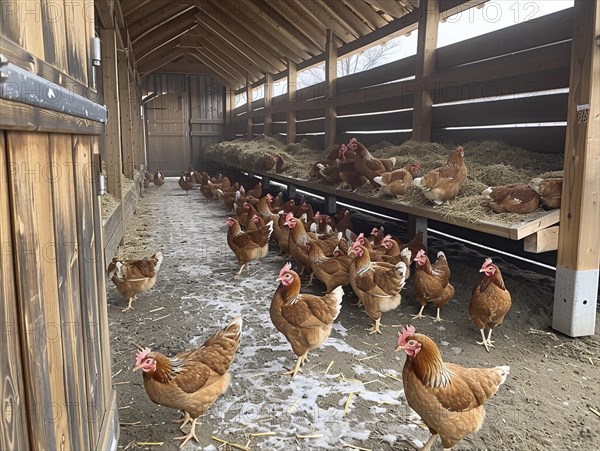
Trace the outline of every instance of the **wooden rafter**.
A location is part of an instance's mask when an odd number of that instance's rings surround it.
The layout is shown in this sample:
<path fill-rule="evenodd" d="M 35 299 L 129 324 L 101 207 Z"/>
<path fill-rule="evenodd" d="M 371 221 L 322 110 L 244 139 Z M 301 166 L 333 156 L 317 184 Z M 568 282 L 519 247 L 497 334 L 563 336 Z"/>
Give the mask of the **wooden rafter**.
<path fill-rule="evenodd" d="M 161 27 L 155 30 L 151 37 L 149 37 L 138 42 L 134 47 L 135 51 L 138 56 L 138 61 L 143 59 L 148 54 L 184 33 L 196 25 L 194 15 L 190 17 L 180 17 L 176 20 L 172 22 L 167 22 L 161 25 Z"/>
<path fill-rule="evenodd" d="M 322 23 L 326 23 L 328 28 L 331 29 L 336 37 L 345 43 L 350 41 L 358 37 L 357 33 L 353 32 L 339 23 L 339 19 L 332 17 L 314 0 L 293 0 L 296 4 L 315 20 Z"/>
<path fill-rule="evenodd" d="M 186 74 L 207 75 L 215 76 L 215 72 L 206 65 L 202 63 L 199 63 L 197 59 L 192 57 L 187 54 L 183 54 L 178 60 L 168 63 L 161 67 L 161 72 L 166 72 Z"/>
<path fill-rule="evenodd" d="M 255 39 L 270 48 L 273 53 L 279 57 L 293 58 L 297 60 L 301 60 L 312 56 L 305 49 L 298 46 L 298 42 L 291 38 L 287 33 L 283 32 L 257 8 L 246 0 L 246 1 L 241 8 L 242 2 L 238 7 L 240 12 L 239 17 L 234 17 L 238 26 L 242 27 L 253 35 Z M 210 0 L 214 5 L 219 0 Z"/>
<path fill-rule="evenodd" d="M 134 43 L 150 33 L 160 27 L 163 23 L 176 20 L 180 16 L 192 10 L 196 11 L 194 6 L 179 6 L 165 5 L 163 8 L 129 25 L 129 31 L 132 37 Z"/>
<path fill-rule="evenodd" d="M 283 6 L 283 5 L 276 3 L 268 3 L 263 0 L 248 0 L 252 4 L 262 12 L 264 16 L 269 17 L 277 26 L 279 31 L 285 33 L 289 34 L 291 38 L 296 40 L 303 45 L 303 49 L 307 52 L 317 54 L 322 52 L 322 44 L 318 40 L 321 34 L 317 31 L 313 31 L 313 37 L 308 39 L 307 30 L 305 29 L 298 28 L 297 24 L 289 20 L 276 9 L 274 5 Z"/>
<path fill-rule="evenodd" d="M 127 13 L 123 12 L 128 24 L 134 23 L 155 12 L 161 10 L 166 4 L 170 4 L 168 0 L 152 0 L 146 3 L 144 1 L 138 2 L 141 6 L 138 8 L 136 8 Z"/>
<path fill-rule="evenodd" d="M 367 3 L 363 1 L 358 1 L 344 0 L 343 3 L 349 8 L 353 10 L 355 15 L 356 15 L 362 19 L 362 21 L 366 22 L 369 26 L 373 30 L 383 26 L 387 25 L 388 21 L 387 21 L 379 14 Z"/>
<path fill-rule="evenodd" d="M 357 37 L 363 35 L 367 34 L 372 30 L 355 15 L 341 2 L 331 2 L 323 0 L 314 0 L 327 15 L 331 19 L 335 20 Z"/>
<path fill-rule="evenodd" d="M 406 8 L 402 6 L 395 0 L 367 0 L 370 4 L 376 7 L 382 11 L 395 18 L 401 17 L 409 12 Z"/>
<path fill-rule="evenodd" d="M 231 28 L 223 25 L 216 20 L 207 13 L 196 14 L 196 21 L 204 32 L 210 33 L 220 39 L 223 44 L 228 46 L 235 51 L 245 60 L 247 64 L 254 64 L 266 70 L 278 72 L 285 68 L 280 59 L 271 54 L 265 47 L 263 52 L 263 47 L 258 44 L 251 46 L 252 38 L 249 34 L 244 31 L 239 29 L 234 33 Z"/>
<path fill-rule="evenodd" d="M 154 53 L 151 58 L 149 58 L 143 62 L 138 66 L 140 74 L 144 75 L 158 69 L 164 65 L 174 60 L 182 55 L 186 51 L 183 49 L 179 49 L 174 45 L 168 45 L 170 46 L 165 46 L 159 51 Z"/>
<path fill-rule="evenodd" d="M 247 70 L 237 62 L 226 57 L 213 45 L 208 44 L 203 47 L 195 49 L 196 53 L 207 58 L 212 62 L 220 67 L 234 78 L 239 79 L 245 79 L 248 74 Z"/>
<path fill-rule="evenodd" d="M 204 58 L 198 53 L 198 49 L 196 52 L 189 54 L 203 64 L 207 66 L 216 74 L 218 74 L 217 78 L 225 85 L 237 87 L 241 86 L 245 83 L 245 79 L 243 82 L 232 77 L 228 74 L 224 72 L 221 68 Z"/>
<path fill-rule="evenodd" d="M 273 9 L 288 20 L 298 29 L 304 33 L 307 37 L 313 41 L 318 48 L 320 53 L 324 51 L 323 43 L 326 41 L 326 32 L 327 28 L 325 24 L 314 19 L 314 16 L 310 15 L 296 3 L 292 1 L 293 2 L 273 2 L 270 4 Z"/>

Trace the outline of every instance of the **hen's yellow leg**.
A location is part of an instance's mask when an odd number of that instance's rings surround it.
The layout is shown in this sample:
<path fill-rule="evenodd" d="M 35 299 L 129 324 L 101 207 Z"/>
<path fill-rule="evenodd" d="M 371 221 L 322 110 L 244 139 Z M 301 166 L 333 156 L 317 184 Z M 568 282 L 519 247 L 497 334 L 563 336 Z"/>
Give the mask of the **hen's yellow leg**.
<path fill-rule="evenodd" d="M 181 437 L 176 437 L 175 440 L 184 440 L 178 448 L 182 448 L 189 440 L 193 438 L 196 442 L 200 443 L 196 435 L 195 428 L 197 420 L 197 417 L 192 420 L 190 432 L 186 435 Z"/>
<path fill-rule="evenodd" d="M 441 322 L 443 321 L 440 316 L 440 308 L 437 308 L 437 313 L 436 318 L 432 321 L 437 322 Z"/>
<path fill-rule="evenodd" d="M 366 330 L 370 331 L 369 334 L 370 335 L 375 333 L 382 334 L 381 330 L 380 329 L 381 324 L 380 319 L 380 318 L 375 320 L 375 324 L 370 328 Z"/>
<path fill-rule="evenodd" d="M 183 430 L 183 428 L 187 423 L 191 421 L 191 418 L 188 413 L 184 411 L 184 416 L 182 419 L 176 420 L 172 420 L 172 422 L 177 423 L 182 423 L 180 426 L 180 430 Z"/>
<path fill-rule="evenodd" d="M 425 307 L 425 305 L 422 305 L 420 310 L 418 314 L 414 316 L 413 315 L 413 319 L 420 319 L 424 317 L 422 314 L 423 311 Z"/>
<path fill-rule="evenodd" d="M 287 371 L 282 374 L 287 375 L 291 375 L 292 379 L 298 372 L 302 372 L 301 367 L 303 363 L 307 356 L 308 351 L 302 355 L 298 357 L 295 367 L 291 370 Z"/>
<path fill-rule="evenodd" d="M 132 307 L 133 301 L 135 301 L 137 297 L 137 295 L 135 295 L 129 299 L 128 307 L 127 307 L 121 311 L 124 312 L 129 310 L 133 310 L 133 305 Z"/>

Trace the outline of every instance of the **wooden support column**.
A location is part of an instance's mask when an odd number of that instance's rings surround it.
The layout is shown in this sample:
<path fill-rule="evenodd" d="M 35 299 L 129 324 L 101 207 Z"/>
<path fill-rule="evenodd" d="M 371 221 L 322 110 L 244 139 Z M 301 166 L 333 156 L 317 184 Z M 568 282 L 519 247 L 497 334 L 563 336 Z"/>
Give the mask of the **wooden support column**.
<path fill-rule="evenodd" d="M 264 130 L 263 134 L 266 136 L 272 136 L 272 115 L 270 109 L 272 105 L 273 89 L 273 76 L 271 73 L 267 73 L 265 78 L 264 95 L 264 107 L 265 111 L 264 122 Z"/>
<path fill-rule="evenodd" d="M 119 89 L 117 63 L 117 54 L 116 33 L 114 29 L 110 29 L 100 28 L 100 35 L 102 43 L 102 67 L 103 77 L 104 99 L 108 112 L 108 120 L 105 129 L 105 147 L 107 178 L 107 191 L 114 196 L 120 203 L 123 197 L 122 186 L 121 139 L 121 132 L 119 104 Z"/>
<path fill-rule="evenodd" d="M 287 193 L 288 199 L 290 199 L 295 198 L 297 193 L 296 186 L 292 184 L 288 184 L 287 187 Z"/>
<path fill-rule="evenodd" d="M 231 86 L 225 86 L 225 134 L 224 138 L 227 140 L 231 140 L 235 139 L 235 125 L 234 121 L 235 117 L 235 89 Z"/>
<path fill-rule="evenodd" d="M 421 232 L 423 244 L 426 246 L 427 244 L 428 233 L 427 232 L 428 222 L 427 218 L 426 218 L 410 214 L 408 216 L 408 226 L 407 224 L 408 232 L 408 240 L 412 239 L 417 233 Z"/>
<path fill-rule="evenodd" d="M 326 195 L 324 200 L 326 213 L 329 214 L 335 214 L 337 211 L 337 201 L 336 196 L 332 195 Z"/>
<path fill-rule="evenodd" d="M 325 68 L 327 91 L 325 98 L 326 105 L 325 110 L 325 149 L 335 144 L 336 140 L 336 128 L 337 116 L 335 103 L 337 100 L 337 50 L 332 30 L 327 30 L 326 47 Z"/>
<path fill-rule="evenodd" d="M 295 143 L 296 139 L 296 115 L 295 104 L 297 100 L 297 68 L 295 62 L 288 59 L 287 92 L 288 107 L 286 132 L 287 136 L 287 144 Z"/>
<path fill-rule="evenodd" d="M 125 176 L 130 179 L 134 179 L 134 164 L 135 142 L 132 123 L 132 113 L 131 111 L 133 98 L 130 89 L 130 81 L 128 65 L 128 60 L 125 52 L 118 52 L 118 71 L 119 83 L 118 88 L 120 104 L 121 144 L 123 155 L 123 171 Z"/>
<path fill-rule="evenodd" d="M 598 176 L 600 152 L 600 47 L 598 41 L 600 34 L 600 15 L 597 1 L 576 0 L 574 6 L 573 31 L 566 139 L 564 159 L 564 173 L 562 199 L 560 213 L 560 225 L 552 328 L 572 337 L 593 335 L 595 331 L 596 310 L 598 290 L 600 233 L 600 180 Z"/>
<path fill-rule="evenodd" d="M 418 35 L 415 74 L 414 104 L 412 129 L 412 139 L 420 141 L 431 141 L 432 112 L 432 98 L 431 93 L 427 91 L 422 80 L 435 72 L 436 53 L 438 30 L 438 25 L 440 17 L 439 10 L 439 0 L 420 0 L 419 12 Z"/>
<path fill-rule="evenodd" d="M 253 108 L 252 105 L 252 99 L 253 99 L 251 83 L 249 78 L 247 76 L 246 83 L 247 107 L 248 118 L 247 119 L 247 140 L 252 140 L 254 135 L 253 126 L 253 120 L 251 116 Z"/>

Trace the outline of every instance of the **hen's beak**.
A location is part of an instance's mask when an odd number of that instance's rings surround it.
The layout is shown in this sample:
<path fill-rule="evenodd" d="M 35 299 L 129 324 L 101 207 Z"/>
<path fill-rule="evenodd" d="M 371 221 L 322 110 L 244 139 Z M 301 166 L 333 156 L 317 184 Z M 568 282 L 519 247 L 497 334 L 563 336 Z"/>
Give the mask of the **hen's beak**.
<path fill-rule="evenodd" d="M 397 345 L 394 350 L 396 352 L 401 351 L 399 350 L 403 350 L 406 348 L 402 345 Z"/>
<path fill-rule="evenodd" d="M 485 269 L 482 268 L 478 271 L 481 272 L 485 272 Z"/>
<path fill-rule="evenodd" d="M 142 366 L 144 365 L 141 364 L 137 365 L 132 368 L 132 372 L 138 371 L 137 370 L 142 368 Z"/>

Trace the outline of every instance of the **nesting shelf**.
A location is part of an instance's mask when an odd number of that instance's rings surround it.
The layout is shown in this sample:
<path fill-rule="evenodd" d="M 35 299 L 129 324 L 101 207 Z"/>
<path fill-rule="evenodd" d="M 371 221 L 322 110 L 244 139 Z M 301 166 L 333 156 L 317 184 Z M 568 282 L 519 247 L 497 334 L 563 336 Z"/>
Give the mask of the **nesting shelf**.
<path fill-rule="evenodd" d="M 369 204 L 385 209 L 450 224 L 512 240 L 520 240 L 525 238 L 558 223 L 560 215 L 559 209 L 536 213 L 527 215 L 527 220 L 516 224 L 507 224 L 486 219 L 473 221 L 436 210 L 433 206 L 413 206 L 395 202 L 390 199 L 366 196 L 358 193 L 338 189 L 334 186 L 325 184 L 318 181 L 309 181 L 296 179 L 273 173 L 267 172 L 249 171 L 244 168 L 224 162 L 218 161 L 219 164 L 238 170 L 252 173 L 260 176 L 289 186 L 291 185 L 322 196 Z"/>

